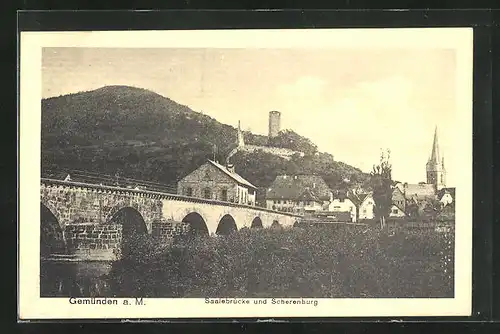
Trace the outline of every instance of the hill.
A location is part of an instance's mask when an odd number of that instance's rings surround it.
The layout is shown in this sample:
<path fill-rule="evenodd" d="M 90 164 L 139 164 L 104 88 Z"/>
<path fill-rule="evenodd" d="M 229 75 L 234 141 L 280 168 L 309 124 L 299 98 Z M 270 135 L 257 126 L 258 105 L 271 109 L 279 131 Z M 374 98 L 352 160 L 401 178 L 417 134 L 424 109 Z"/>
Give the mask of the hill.
<path fill-rule="evenodd" d="M 118 175 L 175 185 L 177 180 L 192 171 L 213 155 L 213 146 L 217 147 L 216 158 L 222 162 L 233 147 L 237 136 L 237 129 L 225 124 L 151 91 L 127 86 L 107 86 L 96 90 L 66 95 L 42 100 L 42 174 L 46 176 L 53 170 L 85 170 L 112 175 Z M 267 187 L 278 173 L 316 173 L 323 176 L 330 187 L 335 187 L 346 177 L 354 181 L 364 181 L 367 177 L 360 170 L 339 162 L 334 162 L 332 155 L 316 152 L 316 147 L 309 140 L 291 131 L 280 134 L 278 145 L 288 148 L 308 151 L 305 157 L 294 157 L 291 162 L 263 152 L 237 153 L 233 158 L 238 173 L 260 187 Z M 247 144 L 262 145 L 267 144 L 267 137 L 245 132 L 245 140 Z"/>

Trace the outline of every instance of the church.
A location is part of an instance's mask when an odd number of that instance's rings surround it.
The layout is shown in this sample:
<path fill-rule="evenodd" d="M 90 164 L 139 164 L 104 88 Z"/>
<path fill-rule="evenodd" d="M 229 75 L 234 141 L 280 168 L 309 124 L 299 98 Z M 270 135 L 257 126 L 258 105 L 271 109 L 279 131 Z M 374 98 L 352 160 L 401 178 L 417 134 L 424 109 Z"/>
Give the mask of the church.
<path fill-rule="evenodd" d="M 431 199 L 439 199 L 438 196 L 443 190 L 446 190 L 446 172 L 444 158 L 440 151 L 437 127 L 435 129 L 431 151 L 429 158 L 426 164 L 426 182 L 422 182 L 417 184 L 399 183 L 396 184 L 393 191 L 392 198 L 393 204 L 403 211 L 406 211 L 406 206 L 410 203 L 420 204 L 421 203 Z"/>
<path fill-rule="evenodd" d="M 426 166 L 427 178 L 427 183 L 432 184 L 437 192 L 446 187 L 446 171 L 444 163 L 444 157 L 441 156 L 439 148 L 438 135 L 437 128 L 436 126 L 435 130 L 432 149 L 431 154 Z"/>

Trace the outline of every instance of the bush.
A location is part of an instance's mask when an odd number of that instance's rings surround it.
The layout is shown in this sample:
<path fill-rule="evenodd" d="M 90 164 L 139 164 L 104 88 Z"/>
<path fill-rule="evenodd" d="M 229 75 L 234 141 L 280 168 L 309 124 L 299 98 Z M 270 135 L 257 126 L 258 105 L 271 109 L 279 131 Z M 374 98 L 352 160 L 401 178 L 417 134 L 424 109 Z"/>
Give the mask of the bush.
<path fill-rule="evenodd" d="M 141 252 L 135 252 L 114 264 L 111 274 L 115 287 L 116 294 L 121 296 L 166 297 L 347 297 L 453 297 L 453 250 L 452 237 L 435 233 L 434 231 L 404 232 L 391 236 L 374 229 L 329 226 L 325 228 L 245 229 L 224 237 L 213 237 L 179 238 L 172 245 L 160 246 L 153 241 L 141 243 Z"/>

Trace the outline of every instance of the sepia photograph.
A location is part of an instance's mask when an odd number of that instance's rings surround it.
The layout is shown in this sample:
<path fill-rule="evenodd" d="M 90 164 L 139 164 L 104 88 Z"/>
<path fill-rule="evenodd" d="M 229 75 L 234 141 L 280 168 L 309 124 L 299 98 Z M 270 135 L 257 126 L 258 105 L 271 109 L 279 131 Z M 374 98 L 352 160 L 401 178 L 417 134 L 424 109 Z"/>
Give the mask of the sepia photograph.
<path fill-rule="evenodd" d="M 264 316 L 411 316 L 469 315 L 471 306 L 472 200 L 472 37 L 471 29 L 334 29 L 300 30 L 25 33 L 21 36 L 20 119 L 20 276 L 21 312 L 40 318 L 108 318 Z"/>

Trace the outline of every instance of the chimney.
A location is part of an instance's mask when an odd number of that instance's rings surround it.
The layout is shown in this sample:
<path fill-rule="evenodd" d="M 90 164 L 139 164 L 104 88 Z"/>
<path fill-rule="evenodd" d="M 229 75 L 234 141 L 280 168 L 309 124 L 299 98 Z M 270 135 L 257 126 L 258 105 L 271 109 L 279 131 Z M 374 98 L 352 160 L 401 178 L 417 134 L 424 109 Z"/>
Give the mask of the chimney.
<path fill-rule="evenodd" d="M 235 171 L 234 164 L 228 164 L 227 166 L 227 170 L 231 173 L 235 173 Z"/>

